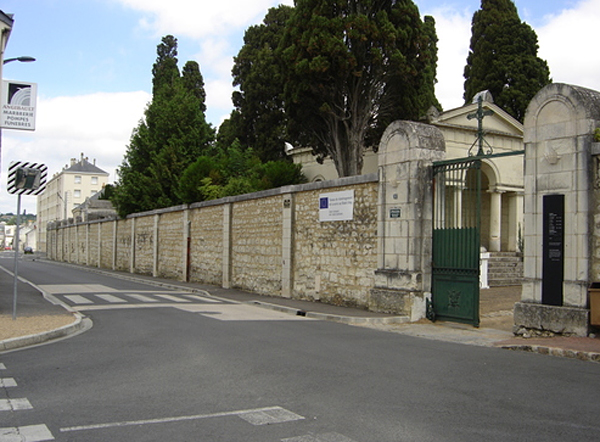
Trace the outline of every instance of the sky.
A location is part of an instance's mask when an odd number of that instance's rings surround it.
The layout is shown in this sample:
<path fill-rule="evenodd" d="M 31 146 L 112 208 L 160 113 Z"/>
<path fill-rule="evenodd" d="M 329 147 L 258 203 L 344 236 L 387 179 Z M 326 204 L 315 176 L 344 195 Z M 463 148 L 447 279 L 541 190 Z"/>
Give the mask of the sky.
<path fill-rule="evenodd" d="M 180 68 L 189 60 L 198 61 L 205 83 L 208 121 L 216 127 L 231 113 L 232 76 L 233 58 L 242 47 L 244 31 L 250 26 L 261 23 L 268 9 L 281 3 L 293 6 L 293 0 L 2 0 L 0 8 L 5 14 L 14 14 L 14 24 L 4 57 L 31 56 L 37 59 L 32 63 L 11 62 L 3 66 L 2 77 L 6 79 L 38 83 L 36 131 L 2 129 L 0 177 L 0 213 L 16 212 L 17 196 L 6 192 L 7 168 L 14 160 L 47 164 L 49 178 L 63 169 L 70 161 L 83 155 L 110 174 L 109 183 L 117 180 L 116 170 L 123 160 L 132 131 L 138 124 L 151 97 L 152 66 L 156 59 L 156 48 L 163 36 L 170 34 L 178 38 L 178 56 Z M 515 0 L 520 17 L 536 31 L 539 42 L 539 56 L 548 62 L 553 81 L 600 90 L 600 60 L 595 43 L 600 14 L 600 0 Z M 470 27 L 473 14 L 480 6 L 480 0 L 415 0 L 421 14 L 434 16 L 439 40 L 436 94 L 445 111 L 463 105 L 463 72 L 467 57 L 471 33 Z M 28 213 L 36 213 L 36 197 L 22 196 L 22 208 Z"/>

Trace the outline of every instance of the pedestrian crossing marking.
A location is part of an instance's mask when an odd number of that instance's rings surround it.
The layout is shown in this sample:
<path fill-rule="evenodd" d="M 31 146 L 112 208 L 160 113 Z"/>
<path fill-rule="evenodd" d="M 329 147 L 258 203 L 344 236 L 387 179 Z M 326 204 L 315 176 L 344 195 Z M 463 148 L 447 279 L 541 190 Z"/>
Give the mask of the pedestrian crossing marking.
<path fill-rule="evenodd" d="M 127 297 L 130 297 L 139 301 L 149 303 L 155 303 L 160 301 L 145 295 L 137 294 L 126 294 Z"/>
<path fill-rule="evenodd" d="M 6 370 L 6 366 L 2 363 L 0 363 L 0 370 Z"/>
<path fill-rule="evenodd" d="M 288 313 L 259 307 L 249 304 L 230 304 L 212 305 L 208 306 L 199 304 L 183 305 L 177 306 L 178 309 L 185 311 L 197 313 L 204 316 L 223 321 L 300 321 L 315 320 L 304 316 L 292 315 Z"/>
<path fill-rule="evenodd" d="M 160 298 L 164 299 L 168 301 L 180 303 L 187 303 L 192 302 L 189 300 L 180 298 L 175 296 L 162 294 L 157 294 L 156 296 Z"/>
<path fill-rule="evenodd" d="M 88 304 L 93 304 L 93 301 L 80 295 L 65 295 L 65 298 L 72 302 L 72 303 L 77 305 Z"/>
<path fill-rule="evenodd" d="M 205 414 L 171 417 L 143 420 L 115 422 L 93 425 L 77 426 L 61 428 L 59 432 L 68 432 L 85 431 L 112 428 L 119 428 L 129 426 L 138 426 L 152 424 L 162 424 L 187 421 L 233 416 L 237 416 L 245 420 L 252 419 L 251 416 L 264 418 L 264 423 L 259 423 L 255 425 L 261 425 L 268 424 L 269 418 L 271 423 L 281 423 L 305 419 L 304 417 L 296 414 L 277 406 L 250 410 L 243 410 Z"/>
<path fill-rule="evenodd" d="M 55 440 L 52 434 L 46 425 L 31 425 L 29 426 L 0 428 L 0 441 L 5 442 L 41 442 Z"/>
<path fill-rule="evenodd" d="M 103 293 L 118 292 L 119 290 L 100 284 L 46 284 L 44 285 L 39 285 L 40 289 L 45 292 L 51 294 L 60 294 L 83 293 Z"/>
<path fill-rule="evenodd" d="M 355 441 L 342 435 L 338 433 L 323 433 L 314 435 L 310 434 L 296 437 L 281 439 L 281 442 L 355 442 Z"/>
<path fill-rule="evenodd" d="M 98 294 L 97 297 L 107 302 L 112 303 L 123 303 L 127 302 L 125 299 L 117 297 L 117 296 L 105 294 Z"/>
<path fill-rule="evenodd" d="M 0 378 L 0 388 L 16 387 L 17 385 L 16 380 L 15 382 L 14 378 Z"/>
<path fill-rule="evenodd" d="M 305 419 L 303 417 L 280 407 L 274 407 L 274 408 L 259 410 L 254 410 L 239 414 L 237 416 L 255 426 L 266 425 L 295 421 Z"/>
<path fill-rule="evenodd" d="M 187 298 L 189 298 L 193 300 L 211 303 L 222 303 L 219 300 L 205 297 L 197 295 L 183 295 Z"/>
<path fill-rule="evenodd" d="M 15 411 L 31 409 L 33 408 L 28 399 L 24 398 L 16 398 L 12 399 L 0 399 L 0 411 Z"/>

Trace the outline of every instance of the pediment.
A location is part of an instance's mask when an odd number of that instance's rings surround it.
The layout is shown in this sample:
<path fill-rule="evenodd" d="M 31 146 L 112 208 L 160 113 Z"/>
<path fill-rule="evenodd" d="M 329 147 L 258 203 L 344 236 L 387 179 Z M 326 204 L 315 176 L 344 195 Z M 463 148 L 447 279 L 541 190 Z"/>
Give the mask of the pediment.
<path fill-rule="evenodd" d="M 523 125 L 497 105 L 487 101 L 482 104 L 484 110 L 492 110 L 494 115 L 486 116 L 483 121 L 483 127 L 485 132 L 494 132 L 509 135 L 523 137 Z M 443 112 L 432 118 L 430 124 L 447 127 L 453 127 L 476 131 L 478 126 L 477 118 L 469 119 L 468 116 L 476 112 L 478 108 L 478 103 L 466 105 L 462 107 L 453 109 Z"/>

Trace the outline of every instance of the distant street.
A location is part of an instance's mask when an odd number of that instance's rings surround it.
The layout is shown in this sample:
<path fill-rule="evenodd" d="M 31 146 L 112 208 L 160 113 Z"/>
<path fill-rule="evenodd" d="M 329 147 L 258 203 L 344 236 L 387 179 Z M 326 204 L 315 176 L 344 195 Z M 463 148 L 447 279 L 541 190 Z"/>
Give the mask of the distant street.
<path fill-rule="evenodd" d="M 253 306 L 227 302 L 199 294 L 174 291 L 45 262 L 22 261 L 18 273 L 93 319 L 93 328 L 83 334 L 40 347 L 0 354 L 0 441 L 86 441 L 327 442 L 526 441 L 600 441 L 600 364 L 497 349 L 452 344 L 283 314 Z M 0 258 L 5 267 L 11 261 Z"/>

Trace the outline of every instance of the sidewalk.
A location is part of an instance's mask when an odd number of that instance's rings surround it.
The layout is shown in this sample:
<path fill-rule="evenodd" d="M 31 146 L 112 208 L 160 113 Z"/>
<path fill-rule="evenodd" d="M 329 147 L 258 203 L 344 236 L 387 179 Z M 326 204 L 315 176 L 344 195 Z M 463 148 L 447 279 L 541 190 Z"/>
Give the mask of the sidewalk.
<path fill-rule="evenodd" d="M 123 279 L 136 280 L 171 289 L 208 292 L 212 296 L 234 302 L 245 303 L 312 318 L 368 327 L 423 338 L 463 344 L 504 348 L 600 362 L 600 338 L 557 337 L 528 339 L 516 337 L 511 333 L 512 319 L 512 306 L 520 296 L 520 286 L 495 288 L 481 291 L 481 327 L 477 328 L 467 325 L 439 321 L 434 323 L 424 320 L 410 324 L 407 317 L 370 312 L 363 310 L 336 306 L 314 302 L 264 296 L 233 289 L 228 289 L 196 283 L 190 283 L 119 272 L 76 266 L 89 271 L 109 274 Z M 42 294 L 34 287 L 20 280 L 18 287 L 17 320 L 12 320 L 13 276 L 0 267 L 0 352 L 32 345 L 80 332 L 90 326 L 90 321 L 60 302 L 54 297 Z M 58 265 L 71 265 L 54 263 Z"/>

